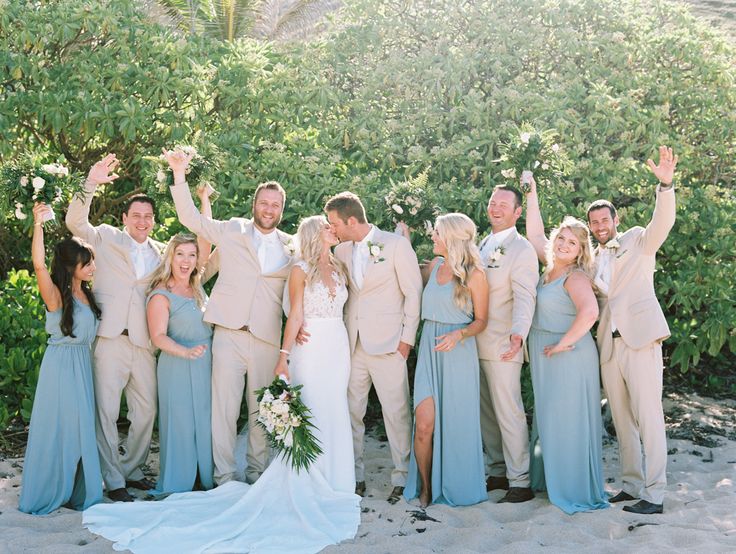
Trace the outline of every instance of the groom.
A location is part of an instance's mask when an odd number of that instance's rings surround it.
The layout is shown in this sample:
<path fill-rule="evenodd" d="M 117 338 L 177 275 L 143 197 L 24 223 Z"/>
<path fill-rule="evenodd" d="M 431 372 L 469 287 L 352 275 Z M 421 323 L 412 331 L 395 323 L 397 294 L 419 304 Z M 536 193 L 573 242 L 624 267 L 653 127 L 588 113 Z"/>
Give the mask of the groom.
<path fill-rule="evenodd" d="M 380 402 L 394 466 L 391 477 L 393 489 L 387 500 L 394 505 L 402 495 L 407 476 L 411 442 L 411 417 L 406 360 L 415 340 L 420 317 L 422 282 L 416 255 L 406 239 L 395 234 L 382 231 L 367 222 L 364 208 L 359 198 L 350 192 L 343 192 L 329 199 L 324 208 L 333 231 L 342 242 L 335 250 L 336 257 L 347 266 L 349 278 L 349 296 L 345 309 L 345 318 L 351 347 L 351 372 L 348 390 L 348 397 L 353 435 L 356 482 L 355 493 L 361 496 L 365 495 L 364 438 L 364 421 L 370 388 L 374 385 Z"/>
<path fill-rule="evenodd" d="M 181 151 L 165 153 L 175 179 L 171 191 L 179 219 L 184 226 L 216 245 L 219 256 L 219 275 L 206 308 L 204 321 L 214 324 L 212 382 L 212 441 L 215 469 L 214 478 L 217 484 L 239 479 L 234 455 L 238 421 L 244 388 L 247 395 L 247 405 L 251 414 L 257 409 L 256 390 L 270 384 L 279 354 L 282 317 L 282 296 L 293 259 L 291 249 L 292 237 L 278 229 L 287 195 L 280 184 L 272 181 L 258 185 L 253 198 L 253 221 L 236 217 L 222 222 L 202 215 L 195 208 L 185 174 L 190 158 Z M 248 419 L 248 442 L 246 482 L 254 483 L 266 467 L 269 453 L 264 432 L 256 423 L 256 418 L 251 415 Z"/>
<path fill-rule="evenodd" d="M 662 513 L 666 474 L 667 449 L 663 411 L 661 402 L 663 373 L 662 343 L 670 334 L 666 320 L 655 294 L 653 283 L 656 253 L 666 239 L 675 221 L 674 171 L 678 160 L 670 148 L 660 146 L 660 165 L 648 160 L 649 167 L 659 182 L 653 216 L 646 228 L 634 227 L 621 234 L 616 230 L 619 222 L 615 207 L 609 201 L 597 200 L 590 205 L 587 212 L 589 228 L 598 242 L 595 283 L 601 294 L 601 314 L 596 339 L 600 355 L 602 382 L 609 401 L 618 439 L 622 470 L 623 490 L 608 500 L 613 503 L 641 499 L 638 503 L 624 507 L 625 511 L 641 514 Z"/>

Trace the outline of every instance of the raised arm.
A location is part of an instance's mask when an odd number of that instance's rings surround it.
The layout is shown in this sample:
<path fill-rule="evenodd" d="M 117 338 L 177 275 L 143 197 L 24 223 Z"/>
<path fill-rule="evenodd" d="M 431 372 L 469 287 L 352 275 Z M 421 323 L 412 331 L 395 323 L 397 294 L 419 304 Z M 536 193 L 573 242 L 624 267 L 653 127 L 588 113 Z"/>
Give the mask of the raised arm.
<path fill-rule="evenodd" d="M 406 360 L 410 349 L 415 343 L 417 330 L 420 322 L 422 287 L 422 278 L 416 256 L 409 241 L 401 238 L 394 257 L 394 261 L 399 287 L 404 296 L 402 331 L 399 350 Z"/>
<path fill-rule="evenodd" d="M 679 158 L 674 155 L 672 149 L 665 146 L 659 146 L 659 166 L 650 159 L 646 160 L 649 168 L 660 183 L 657 189 L 655 207 L 652 218 L 641 237 L 642 247 L 645 254 L 654 255 L 664 242 L 673 226 L 676 218 L 676 204 L 673 184 L 674 172 Z"/>
<path fill-rule="evenodd" d="M 99 241 L 99 230 L 89 222 L 89 214 L 91 203 L 97 188 L 100 184 L 110 183 L 119 177 L 114 172 L 119 162 L 114 154 L 109 154 L 92 166 L 85 181 L 81 195 L 73 198 L 68 209 L 65 220 L 66 225 L 72 234 L 83 239 L 96 247 Z"/>
<path fill-rule="evenodd" d="M 529 185 L 529 191 L 526 196 L 527 200 L 526 234 L 527 238 L 534 248 L 538 258 L 544 264 L 546 260 L 546 252 L 548 241 L 544 231 L 544 226 L 541 213 L 535 180 L 531 177 Z"/>
<path fill-rule="evenodd" d="M 169 151 L 164 150 L 163 152 L 173 173 L 174 179 L 174 185 L 170 189 L 178 217 L 182 224 L 195 234 L 204 238 L 211 243 L 218 244 L 226 230 L 228 222 L 218 221 L 199 213 L 194 204 L 189 187 L 186 182 L 186 170 L 191 160 L 191 156 L 179 150 Z"/>
<path fill-rule="evenodd" d="M 474 336 L 480 333 L 486 328 L 488 320 L 488 312 L 489 290 L 487 279 L 485 273 L 479 269 L 475 269 L 468 282 L 468 286 L 470 290 L 474 319 L 467 326 L 436 337 L 439 342 L 434 348 L 435 351 L 444 352 L 448 352 L 454 349 L 457 343 L 469 337 Z"/>
<path fill-rule="evenodd" d="M 557 344 L 546 346 L 543 353 L 549 357 L 558 353 L 574 349 L 575 343 L 591 329 L 598 317 L 599 309 L 590 278 L 580 271 L 574 271 L 567 278 L 564 285 L 576 308 L 576 316 L 570 327 Z"/>
<path fill-rule="evenodd" d="M 279 358 L 274 369 L 274 375 L 282 375 L 288 379 L 289 377 L 288 364 L 288 357 L 292 348 L 296 343 L 296 339 L 304 321 L 303 302 L 303 298 L 306 281 L 306 274 L 302 268 L 297 265 L 293 266 L 288 280 L 289 286 L 289 298 L 290 306 L 289 315 L 285 326 Z"/>
<path fill-rule="evenodd" d="M 212 208 L 210 199 L 210 195 L 214 190 L 208 185 L 206 186 L 197 188 L 197 194 L 200 200 L 200 212 L 204 217 L 212 218 Z M 207 240 L 204 236 L 198 234 L 197 239 L 199 253 L 198 266 L 200 268 L 200 272 L 204 272 L 210 257 L 211 251 L 211 242 Z"/>
<path fill-rule="evenodd" d="M 420 272 L 425 286 L 428 281 L 437 259 L 436 258 L 431 261 L 427 260 L 426 259 L 419 263 Z M 407 224 L 403 222 L 396 223 L 397 224 L 395 233 L 407 239 L 411 246 L 411 231 Z"/>
<path fill-rule="evenodd" d="M 59 290 L 54 284 L 46 267 L 45 256 L 43 221 L 44 215 L 50 213 L 51 209 L 43 203 L 38 203 L 33 207 L 34 224 L 32 242 L 32 260 L 34 269 L 37 279 L 39 291 L 48 311 L 53 312 L 60 308 L 62 304 L 61 294 Z"/>

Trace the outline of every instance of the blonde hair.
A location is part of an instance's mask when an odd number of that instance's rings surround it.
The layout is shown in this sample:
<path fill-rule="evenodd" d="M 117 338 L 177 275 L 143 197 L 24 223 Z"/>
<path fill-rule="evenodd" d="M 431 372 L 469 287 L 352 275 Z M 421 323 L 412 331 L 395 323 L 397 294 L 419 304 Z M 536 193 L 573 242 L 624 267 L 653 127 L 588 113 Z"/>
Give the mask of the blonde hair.
<path fill-rule="evenodd" d="M 322 250 L 321 233 L 328 222 L 324 215 L 316 215 L 302 219 L 299 225 L 296 236 L 297 240 L 299 255 L 303 261 L 307 263 L 308 268 L 306 281 L 307 285 L 312 285 L 320 279 L 319 265 L 319 261 Z M 346 278 L 347 274 L 347 267 L 330 252 L 329 260 L 342 279 Z"/>
<path fill-rule="evenodd" d="M 560 225 L 551 232 L 546 251 L 546 263 L 547 269 L 552 269 L 555 260 L 554 251 L 554 243 L 560 232 L 565 229 L 570 230 L 580 243 L 580 250 L 575 262 L 575 268 L 581 270 L 592 279 L 594 274 L 593 267 L 594 261 L 593 254 L 593 250 L 590 237 L 590 232 L 586 224 L 582 221 L 571 216 L 565 216 Z"/>
<path fill-rule="evenodd" d="M 461 213 L 449 213 L 438 217 L 435 224 L 435 229 L 440 239 L 445 243 L 447 250 L 447 263 L 451 270 L 455 280 L 454 301 L 457 306 L 468 313 L 472 312 L 472 304 L 470 291 L 468 283 L 475 269 L 483 269 L 479 250 L 475 243 L 477 230 L 475 223 L 466 215 Z"/>
<path fill-rule="evenodd" d="M 197 262 L 199 259 L 199 248 L 196 237 L 192 234 L 178 233 L 169 240 L 160 263 L 151 275 L 147 291 L 147 295 L 156 289 L 162 286 L 165 288 L 169 280 L 172 276 L 172 262 L 176 248 L 184 244 L 195 244 L 197 255 Z M 192 288 L 195 301 L 199 308 L 203 308 L 205 303 L 206 296 L 201 284 L 200 268 L 197 265 L 192 272 L 189 279 L 189 283 Z"/>

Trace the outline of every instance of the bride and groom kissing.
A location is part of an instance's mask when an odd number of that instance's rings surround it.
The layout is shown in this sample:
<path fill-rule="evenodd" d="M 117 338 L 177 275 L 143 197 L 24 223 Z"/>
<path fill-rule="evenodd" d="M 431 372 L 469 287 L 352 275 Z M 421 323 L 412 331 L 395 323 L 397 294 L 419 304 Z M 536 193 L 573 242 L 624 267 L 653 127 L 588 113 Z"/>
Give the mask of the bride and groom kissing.
<path fill-rule="evenodd" d="M 175 177 L 171 192 L 181 224 L 218 247 L 211 256 L 206 273 L 218 273 L 203 319 L 214 326 L 212 349 L 212 441 L 216 490 L 172 495 L 165 502 L 98 505 L 84 512 L 84 526 L 134 551 L 152 551 L 177 545 L 179 550 L 247 551 L 264 547 L 310 551 L 353 537 L 360 522 L 359 496 L 365 495 L 364 418 L 371 384 L 375 386 L 382 409 L 394 467 L 389 502 L 397 503 L 406 484 L 411 446 L 411 417 L 406 360 L 417 333 L 423 284 L 417 258 L 408 240 L 370 225 L 359 197 L 346 191 L 327 200 L 324 214 L 302 220 L 295 239 L 278 229 L 287 193 L 275 181 L 261 184 L 254 195 L 253 220 L 238 218 L 219 221 L 198 213 L 185 180 L 188 154 L 175 151 L 165 153 Z M 267 466 L 269 454 L 265 435 L 251 416 L 248 424 L 247 483 L 240 482 L 235 460 L 236 425 L 244 389 L 249 413 L 257 408 L 255 391 L 269 384 L 275 373 L 288 376 L 293 383 L 304 385 L 301 396 L 310 410 L 324 454 L 306 471 L 296 472 L 279 457 Z M 282 307 L 288 309 L 288 320 L 280 343 Z"/>

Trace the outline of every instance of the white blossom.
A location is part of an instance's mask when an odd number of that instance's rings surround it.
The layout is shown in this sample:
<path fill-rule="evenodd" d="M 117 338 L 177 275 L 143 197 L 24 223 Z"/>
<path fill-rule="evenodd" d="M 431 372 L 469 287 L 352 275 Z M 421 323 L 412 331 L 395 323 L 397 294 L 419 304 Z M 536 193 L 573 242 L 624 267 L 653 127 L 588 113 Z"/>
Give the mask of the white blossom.
<path fill-rule="evenodd" d="M 29 178 L 26 176 L 22 176 L 19 181 L 19 184 L 23 187 L 27 187 L 27 186 L 29 182 Z"/>
<path fill-rule="evenodd" d="M 531 137 L 531 134 L 527 132 L 522 132 L 520 136 L 520 139 L 523 144 L 528 144 Z"/>
<path fill-rule="evenodd" d="M 515 178 L 515 169 L 511 168 L 511 169 L 502 170 L 501 173 L 504 178 L 511 179 Z"/>
<path fill-rule="evenodd" d="M 16 203 L 15 216 L 18 220 L 23 220 L 27 218 L 27 216 L 22 210 L 22 204 L 18 203 Z"/>
<path fill-rule="evenodd" d="M 45 180 L 43 178 L 39 177 L 34 177 L 32 180 L 32 185 L 35 191 L 37 192 L 43 189 L 45 184 Z"/>
<path fill-rule="evenodd" d="M 381 252 L 380 246 L 376 245 L 372 245 L 370 248 L 370 255 L 374 257 L 376 257 L 380 256 Z"/>
<path fill-rule="evenodd" d="M 551 147 L 552 152 L 557 153 L 558 153 L 560 148 L 558 144 L 554 143 Z"/>
<path fill-rule="evenodd" d="M 166 181 L 166 174 L 163 170 L 159 169 L 156 174 L 156 180 L 160 183 Z"/>
<path fill-rule="evenodd" d="M 396 204 L 394 204 L 393 203 L 392 208 L 395 212 L 399 214 L 403 214 L 404 210 L 403 209 L 400 205 Z"/>

